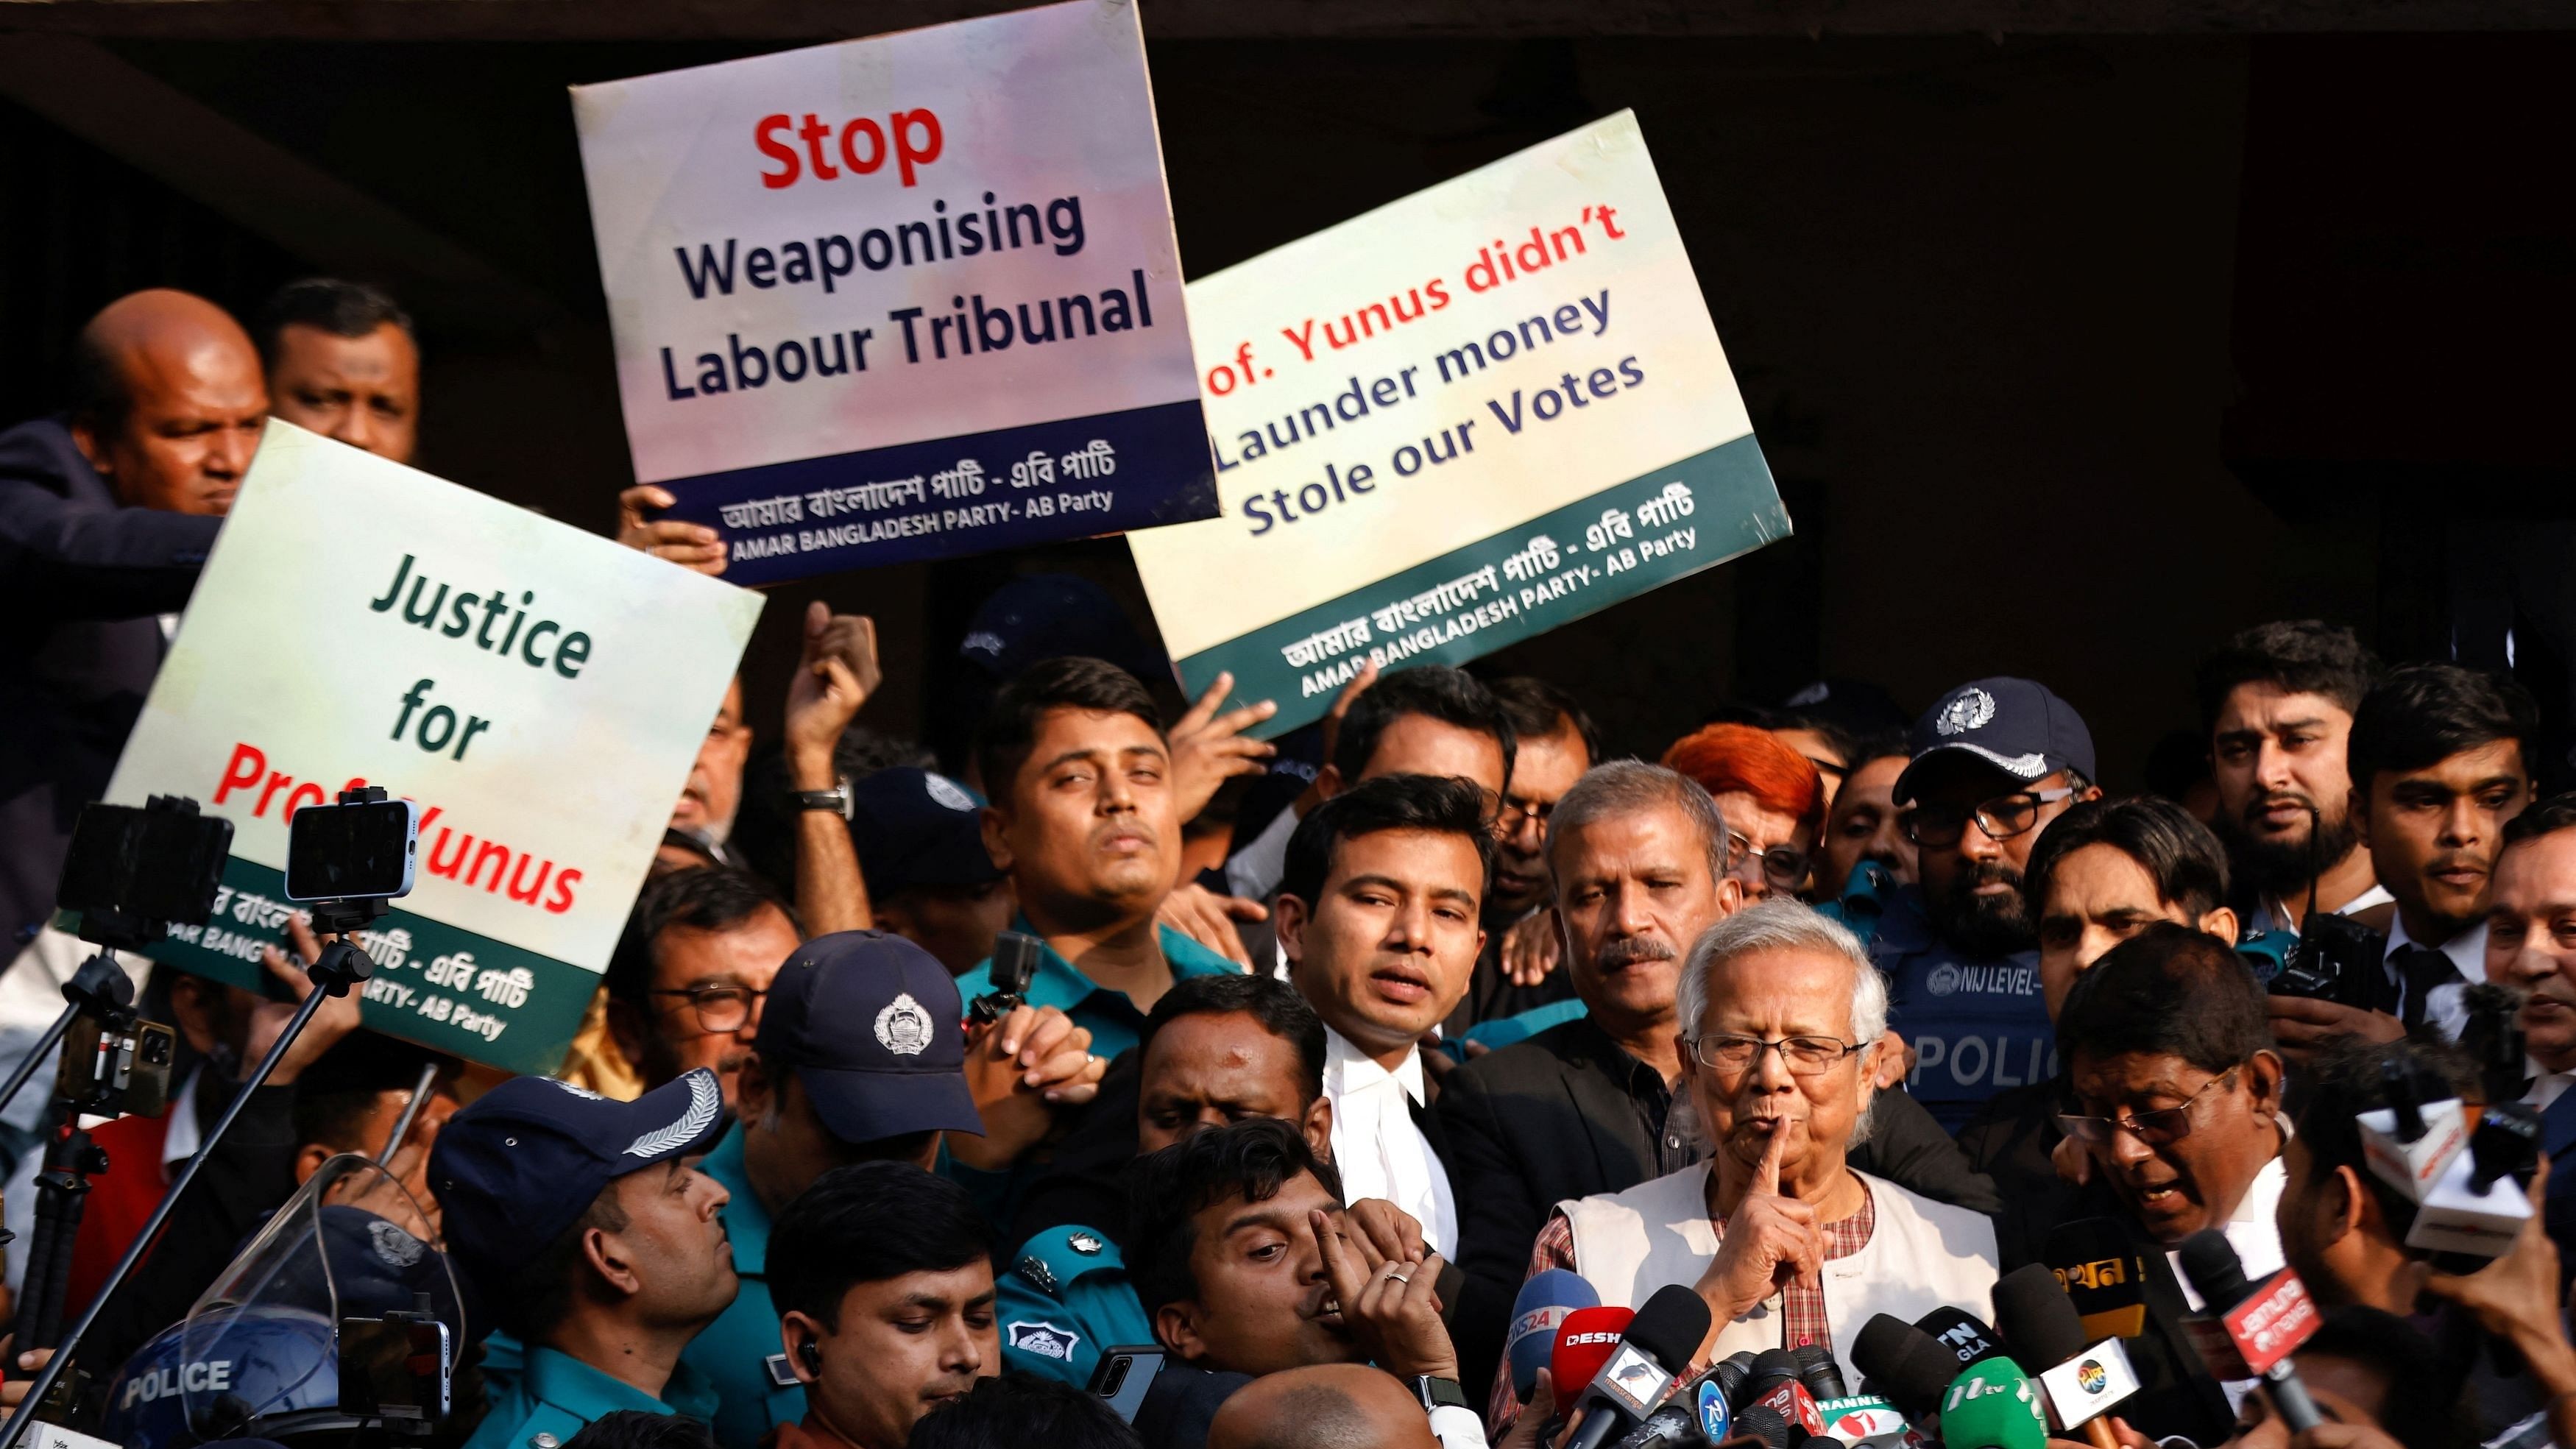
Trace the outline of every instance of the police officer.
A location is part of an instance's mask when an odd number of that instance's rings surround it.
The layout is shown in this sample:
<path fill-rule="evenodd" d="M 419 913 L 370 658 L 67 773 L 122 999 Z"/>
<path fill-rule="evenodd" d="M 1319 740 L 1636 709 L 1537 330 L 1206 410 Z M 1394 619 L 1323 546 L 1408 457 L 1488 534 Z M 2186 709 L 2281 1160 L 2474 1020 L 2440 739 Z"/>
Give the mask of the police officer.
<path fill-rule="evenodd" d="M 505 1082 L 450 1118 L 438 1137 L 429 1167 L 450 1254 L 472 1278 L 500 1328 L 525 1347 L 523 1370 L 492 1394 L 490 1409 L 465 1449 L 557 1449 L 600 1416 L 621 1409 L 706 1418 L 715 1408 L 712 1391 L 681 1359 L 682 1349 L 736 1297 L 737 1277 L 720 1214 L 727 1190 L 688 1164 L 715 1139 L 723 1119 L 722 1092 L 713 1072 L 699 1067 L 627 1104 L 551 1079 L 521 1077 Z"/>
<path fill-rule="evenodd" d="M 1870 952 L 1891 983 L 1891 1021 L 1916 1054 L 1909 1088 L 1946 1130 L 1956 1133 L 1997 1090 L 2048 1079 L 2054 1069 L 2054 1039 L 2038 968 L 2036 927 L 2022 891 L 2024 869 L 2045 825 L 2073 805 L 2100 796 L 2090 732 L 2071 706 L 2038 683 L 2016 678 L 1988 678 L 1953 688 L 1915 724 L 1908 739 L 1911 762 L 1892 788 L 1904 832 L 1918 850 L 1918 885 L 1900 887 L 1886 905 Z"/>
<path fill-rule="evenodd" d="M 1164 994 L 1149 1017 L 1136 1077 L 1137 1097 L 1129 1128 L 1133 1150 L 1115 1155 L 1118 1170 L 1136 1155 L 1156 1152 L 1201 1130 L 1256 1116 L 1278 1117 L 1296 1124 L 1317 1156 L 1329 1160 L 1332 1114 L 1322 1088 L 1326 1049 L 1322 1022 L 1291 986 L 1267 976 L 1231 975 L 1186 978 Z M 1062 1223 L 1035 1233 L 1023 1243 L 998 1281 L 997 1315 L 1004 1368 L 1030 1371 L 1085 1387 L 1105 1347 L 1154 1343 L 1152 1323 L 1140 1304 L 1115 1238 L 1122 1221 Z M 1095 1211 L 1112 1211 L 1124 1194 L 1094 1195 Z M 1089 1142 L 1068 1141 L 1060 1157 L 1076 1157 Z M 1077 1138 L 1102 1135 L 1086 1122 Z"/>
<path fill-rule="evenodd" d="M 719 1442 L 731 1449 L 752 1449 L 775 1425 L 796 1423 L 806 1412 L 806 1393 L 785 1357 L 768 1279 L 767 1251 L 773 1221 L 820 1176 L 834 1167 L 865 1161 L 897 1161 L 930 1168 L 947 1130 L 979 1135 L 984 1129 L 966 1077 L 960 996 L 946 967 L 908 939 L 872 930 L 818 936 L 791 956 L 772 981 L 752 1051 L 737 1077 L 738 1121 L 717 1141 L 701 1169 L 731 1194 L 722 1216 L 742 1278 L 740 1295 L 688 1348 L 680 1361 L 713 1383 L 719 1403 L 713 1418 Z"/>
<path fill-rule="evenodd" d="M 992 954 L 996 935 L 1010 924 L 1015 906 L 1010 884 L 991 859 L 981 836 L 980 802 L 959 783 L 935 772 L 909 767 L 891 767 L 874 772 L 852 786 L 851 830 L 877 926 L 923 946 L 955 975 L 969 971 Z"/>

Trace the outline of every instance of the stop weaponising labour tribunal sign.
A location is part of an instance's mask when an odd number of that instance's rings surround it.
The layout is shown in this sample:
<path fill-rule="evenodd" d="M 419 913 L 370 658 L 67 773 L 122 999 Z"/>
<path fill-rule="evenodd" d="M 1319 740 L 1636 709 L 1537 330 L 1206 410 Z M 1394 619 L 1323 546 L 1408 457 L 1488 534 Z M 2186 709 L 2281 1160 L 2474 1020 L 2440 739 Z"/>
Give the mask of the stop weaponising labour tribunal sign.
<path fill-rule="evenodd" d="M 1211 517 L 1216 503 L 1140 29 L 1127 0 L 1078 1 L 572 90 L 636 476 L 677 496 L 673 516 L 718 527 L 730 544 L 728 579 L 748 584 Z"/>
<path fill-rule="evenodd" d="M 516 1072 L 552 1071 L 582 1019 L 761 607 L 760 596 L 272 419 L 121 757 L 107 798 L 138 806 L 151 794 L 185 795 L 234 823 L 232 850 L 209 924 L 179 928 L 145 955 L 253 990 L 266 984 L 259 949 L 282 941 L 289 814 L 369 783 L 422 806 L 416 888 L 358 940 L 376 965 L 361 1008 L 367 1027 Z"/>
<path fill-rule="evenodd" d="M 1316 719 L 1364 664 L 1461 663 L 1784 537 L 1791 531 L 1633 115 L 1626 111 L 1190 284 L 1189 300 L 1224 513 L 1214 520 L 1131 535 L 1129 542 L 1168 647 L 1191 692 L 1230 669 L 1238 701 L 1277 700 L 1269 734 Z"/>

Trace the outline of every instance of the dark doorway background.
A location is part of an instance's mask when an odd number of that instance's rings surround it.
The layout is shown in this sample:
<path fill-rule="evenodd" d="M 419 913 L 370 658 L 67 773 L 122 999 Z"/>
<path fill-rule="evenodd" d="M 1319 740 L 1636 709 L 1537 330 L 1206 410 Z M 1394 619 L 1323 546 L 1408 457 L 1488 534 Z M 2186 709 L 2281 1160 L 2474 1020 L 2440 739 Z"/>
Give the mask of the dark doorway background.
<path fill-rule="evenodd" d="M 1877 679 L 1911 707 L 1981 673 L 2043 677 L 2088 716 L 2112 783 L 2134 787 L 2149 747 L 2190 720 L 2189 669 L 2223 633 L 2271 617 L 2351 621 L 2396 658 L 2467 654 L 2502 661 L 2499 608 L 2529 611 L 2521 638 L 2576 636 L 2554 550 L 2515 521 L 2574 517 L 2562 339 L 2576 320 L 2576 138 L 2565 85 L 2576 51 L 2568 35 L 2189 35 L 1840 38 L 1154 39 L 1149 49 L 1185 267 L 1200 275 L 1620 107 L 1636 108 L 1794 521 L 1795 539 L 1509 651 L 1495 661 L 1575 688 L 1623 747 L 1651 754 L 1726 698 L 1775 698 L 1822 674 Z M 279 281 L 327 270 L 388 284 L 420 313 L 428 352 L 423 467 L 526 506 L 603 531 L 628 472 L 566 87 L 778 47 L 783 41 L 140 39 L 1 38 L 0 203 L 0 423 L 58 405 L 66 340 L 95 306 L 138 285 L 183 285 L 247 313 Z M 1123 545 L 1107 539 L 997 558 L 849 574 L 775 590 L 774 617 L 817 597 L 880 619 L 889 683 L 863 722 L 918 731 L 976 600 L 1009 573 L 1065 568 L 1101 579 L 1150 627 Z M 755 722 L 773 725 L 794 632 L 773 621 L 748 661 Z"/>

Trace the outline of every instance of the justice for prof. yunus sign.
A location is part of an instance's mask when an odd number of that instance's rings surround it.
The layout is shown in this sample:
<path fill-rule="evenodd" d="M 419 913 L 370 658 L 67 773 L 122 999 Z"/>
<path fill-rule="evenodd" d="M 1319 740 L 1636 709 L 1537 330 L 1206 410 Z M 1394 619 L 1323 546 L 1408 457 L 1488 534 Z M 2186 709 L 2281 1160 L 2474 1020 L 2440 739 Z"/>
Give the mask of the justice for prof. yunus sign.
<path fill-rule="evenodd" d="M 1191 692 L 1230 669 L 1237 701 L 1277 700 L 1269 734 L 1316 719 L 1364 664 L 1461 663 L 1787 536 L 1791 530 L 1633 115 L 1623 112 L 1192 283 L 1188 293 L 1224 513 L 1214 520 L 1131 535 L 1129 542 L 1167 645 Z"/>
<path fill-rule="evenodd" d="M 729 544 L 728 579 L 749 584 L 1206 518 L 1217 509 L 1141 34 L 1132 0 L 1077 1 L 572 90 L 635 474 L 678 497 L 672 516 L 717 527 Z"/>
<path fill-rule="evenodd" d="M 232 854 L 208 925 L 179 928 L 145 954 L 239 986 L 262 987 L 261 947 L 282 941 L 288 815 L 357 783 L 376 784 L 423 806 L 416 888 L 358 940 L 376 965 L 361 1008 L 367 1027 L 517 1072 L 551 1071 L 579 1025 L 762 605 L 760 596 L 272 419 L 118 764 L 107 798 L 134 806 L 154 794 L 186 795 L 234 823 Z"/>

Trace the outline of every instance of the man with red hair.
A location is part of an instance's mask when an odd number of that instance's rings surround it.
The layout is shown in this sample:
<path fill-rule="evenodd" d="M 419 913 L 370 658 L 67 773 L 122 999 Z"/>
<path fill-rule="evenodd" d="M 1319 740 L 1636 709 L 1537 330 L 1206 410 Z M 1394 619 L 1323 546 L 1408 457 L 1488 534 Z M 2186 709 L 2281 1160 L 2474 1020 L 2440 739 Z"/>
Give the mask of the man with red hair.
<path fill-rule="evenodd" d="M 1769 731 L 1743 724 L 1712 724 L 1680 739 L 1666 751 L 1660 763 L 1699 784 L 1714 798 L 1728 828 L 1728 873 L 1742 884 L 1747 903 L 1795 895 L 1808 878 L 1811 850 L 1824 815 L 1826 798 L 1820 773 L 1814 764 Z"/>

